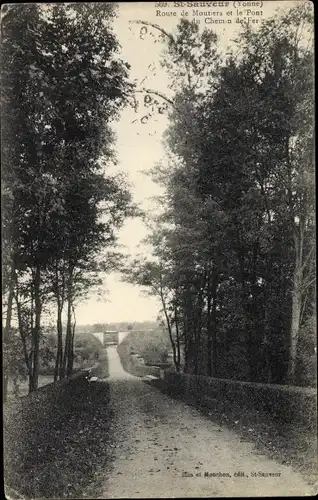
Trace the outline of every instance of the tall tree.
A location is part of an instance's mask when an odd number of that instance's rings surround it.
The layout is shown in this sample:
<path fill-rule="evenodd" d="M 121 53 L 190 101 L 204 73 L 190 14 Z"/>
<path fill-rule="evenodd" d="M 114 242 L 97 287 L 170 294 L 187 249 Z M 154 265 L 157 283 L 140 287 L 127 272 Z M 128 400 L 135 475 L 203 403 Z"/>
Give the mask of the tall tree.
<path fill-rule="evenodd" d="M 114 160 L 113 137 L 109 123 L 117 117 L 120 109 L 125 103 L 131 89 L 128 79 L 128 66 L 118 58 L 118 44 L 110 26 L 116 11 L 111 4 L 60 5 L 56 4 L 43 8 L 39 5 L 8 6 L 3 17 L 2 27 L 3 61 L 2 89 L 3 111 L 3 179 L 5 187 L 4 205 L 7 231 L 5 244 L 9 250 L 8 261 L 9 293 L 19 279 L 26 273 L 31 279 L 30 293 L 33 306 L 34 320 L 32 327 L 31 390 L 36 390 L 39 364 L 39 344 L 44 291 L 49 295 L 53 291 L 57 300 L 58 348 L 57 370 L 62 367 L 61 311 L 66 297 L 72 310 L 72 285 L 74 269 L 80 260 L 92 258 L 99 248 L 114 243 L 114 229 L 120 225 L 130 206 L 130 195 L 121 180 L 107 175 L 107 164 Z M 45 282 L 49 269 L 54 269 L 55 275 L 51 287 Z M 105 212 L 105 222 L 99 220 Z"/>
<path fill-rule="evenodd" d="M 170 122 L 166 136 L 170 157 L 159 177 L 166 189 L 164 214 L 156 219 L 157 225 L 153 234 L 154 255 L 164 251 L 165 258 L 160 260 L 164 276 L 169 276 L 169 289 L 174 291 L 173 303 L 179 304 L 177 317 L 181 320 L 187 370 L 221 376 L 231 375 L 255 381 L 296 383 L 298 348 L 302 327 L 312 313 L 314 277 L 313 175 L 313 142 L 312 15 L 311 6 L 304 4 L 263 22 L 259 30 L 244 29 L 236 42 L 240 52 L 238 56 L 218 59 L 215 44 L 217 39 L 211 32 L 206 39 L 193 24 L 183 19 L 172 36 L 167 35 L 167 50 L 163 63 L 173 81 L 175 93 L 169 118 Z M 205 351 L 209 356 L 202 365 Z M 239 355 L 236 363 L 230 358 Z"/>

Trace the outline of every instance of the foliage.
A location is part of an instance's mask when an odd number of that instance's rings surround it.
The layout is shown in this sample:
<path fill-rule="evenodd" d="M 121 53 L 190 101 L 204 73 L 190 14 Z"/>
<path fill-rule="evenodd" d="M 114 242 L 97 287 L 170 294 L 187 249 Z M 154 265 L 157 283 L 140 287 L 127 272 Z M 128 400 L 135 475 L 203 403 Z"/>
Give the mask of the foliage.
<path fill-rule="evenodd" d="M 170 345 L 169 338 L 165 330 L 158 328 L 148 331 L 131 330 L 118 347 L 118 351 L 122 358 L 129 357 L 131 353 L 138 354 L 144 358 L 145 364 L 156 365 L 164 363 L 166 360 Z"/>
<path fill-rule="evenodd" d="M 83 367 L 87 365 L 93 366 L 99 358 L 101 353 L 103 350 L 103 346 L 101 342 L 97 338 L 90 334 L 77 333 L 75 337 L 74 348 L 75 357 L 74 362 L 75 367 Z"/>
<path fill-rule="evenodd" d="M 113 134 L 110 125 L 126 102 L 132 87 L 128 80 L 128 65 L 118 57 L 118 44 L 111 27 L 116 8 L 110 4 L 74 5 L 52 5 L 45 7 L 25 4 L 21 6 L 9 5 L 3 10 L 2 29 L 2 46 L 3 70 L 2 77 L 3 129 L 3 190 L 5 270 L 4 292 L 8 294 L 8 315 L 6 328 L 10 327 L 13 295 L 18 306 L 28 302 L 28 309 L 21 310 L 19 325 L 21 338 L 24 346 L 28 335 L 31 340 L 31 355 L 27 361 L 31 390 L 36 390 L 40 355 L 41 319 L 44 306 L 55 303 L 57 318 L 58 343 L 55 378 L 72 372 L 74 352 L 75 305 L 91 287 L 101 284 L 100 272 L 109 272 L 119 261 L 109 250 L 116 240 L 116 231 L 127 216 L 133 213 L 129 190 L 123 177 L 109 174 L 107 170 L 110 163 L 115 161 Z M 64 305 L 67 305 L 67 324 L 64 350 L 62 343 L 63 328 L 61 318 Z"/>
<path fill-rule="evenodd" d="M 18 386 L 18 382 L 26 380 L 27 376 L 27 372 L 25 364 L 24 359 L 23 349 L 19 333 L 16 329 L 12 329 L 9 335 L 3 341 L 3 370 L 4 376 L 14 381 Z"/>
<path fill-rule="evenodd" d="M 161 211 L 150 222 L 152 233 L 148 241 L 153 247 L 152 259 L 140 259 L 126 268 L 125 279 L 143 286 L 161 299 L 163 316 L 175 354 L 176 367 L 180 361 L 177 351 L 181 345 L 185 358 L 183 370 L 191 373 L 277 383 L 303 383 L 297 365 L 303 357 L 308 360 L 313 353 L 313 346 L 306 352 L 303 327 L 313 314 L 314 294 L 314 248 L 313 78 L 312 11 L 310 4 L 302 4 L 263 22 L 257 31 L 245 26 L 235 42 L 241 54 L 223 59 L 218 55 L 216 35 L 201 33 L 195 24 L 182 19 L 174 35 L 168 36 L 163 63 L 174 82 L 174 96 L 166 134 L 167 160 L 154 168 L 153 178 L 165 187 L 165 196 L 159 200 Z M 203 68 L 210 69 L 204 77 Z"/>

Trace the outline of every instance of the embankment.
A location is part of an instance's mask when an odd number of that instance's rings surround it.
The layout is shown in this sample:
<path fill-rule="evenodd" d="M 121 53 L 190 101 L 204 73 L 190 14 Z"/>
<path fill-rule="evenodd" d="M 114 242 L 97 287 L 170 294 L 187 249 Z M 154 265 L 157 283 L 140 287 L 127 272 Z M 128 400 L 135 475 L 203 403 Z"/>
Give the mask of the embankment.
<path fill-rule="evenodd" d="M 78 497 L 81 491 L 92 482 L 96 483 L 96 470 L 108 461 L 108 432 L 111 415 L 109 409 L 109 385 L 104 382 L 89 383 L 84 372 L 78 372 L 69 378 L 43 387 L 36 392 L 9 402 L 4 408 L 4 458 L 6 494 L 8 498 L 20 498 L 14 492 L 26 498 L 45 498 Z"/>

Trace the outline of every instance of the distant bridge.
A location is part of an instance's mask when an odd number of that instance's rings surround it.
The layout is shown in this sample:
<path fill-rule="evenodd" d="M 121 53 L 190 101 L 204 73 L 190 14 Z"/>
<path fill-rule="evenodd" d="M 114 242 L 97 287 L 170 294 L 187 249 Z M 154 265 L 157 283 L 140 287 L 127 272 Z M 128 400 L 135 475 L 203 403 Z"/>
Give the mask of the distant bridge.
<path fill-rule="evenodd" d="M 106 331 L 102 332 L 92 332 L 92 335 L 96 337 L 103 345 L 105 347 L 110 344 L 114 344 L 119 345 L 128 334 L 130 332 L 126 331 L 122 332 L 114 331 Z"/>

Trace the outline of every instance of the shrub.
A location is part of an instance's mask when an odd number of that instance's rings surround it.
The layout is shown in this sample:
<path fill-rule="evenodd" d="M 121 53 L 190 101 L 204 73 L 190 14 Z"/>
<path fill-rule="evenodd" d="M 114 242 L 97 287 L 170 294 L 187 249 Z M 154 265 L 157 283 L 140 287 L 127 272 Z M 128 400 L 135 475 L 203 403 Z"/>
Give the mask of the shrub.
<path fill-rule="evenodd" d="M 296 423 L 305 427 L 311 427 L 315 425 L 316 419 L 316 391 L 309 388 L 304 388 L 270 384 L 255 383 L 225 379 L 220 379 L 202 376 L 195 376 L 187 374 L 165 373 L 165 379 L 171 387 L 175 394 L 193 399 L 198 405 L 203 400 L 216 399 L 225 406 L 235 406 L 239 408 L 243 411 L 265 412 L 273 418 L 286 423 Z"/>

